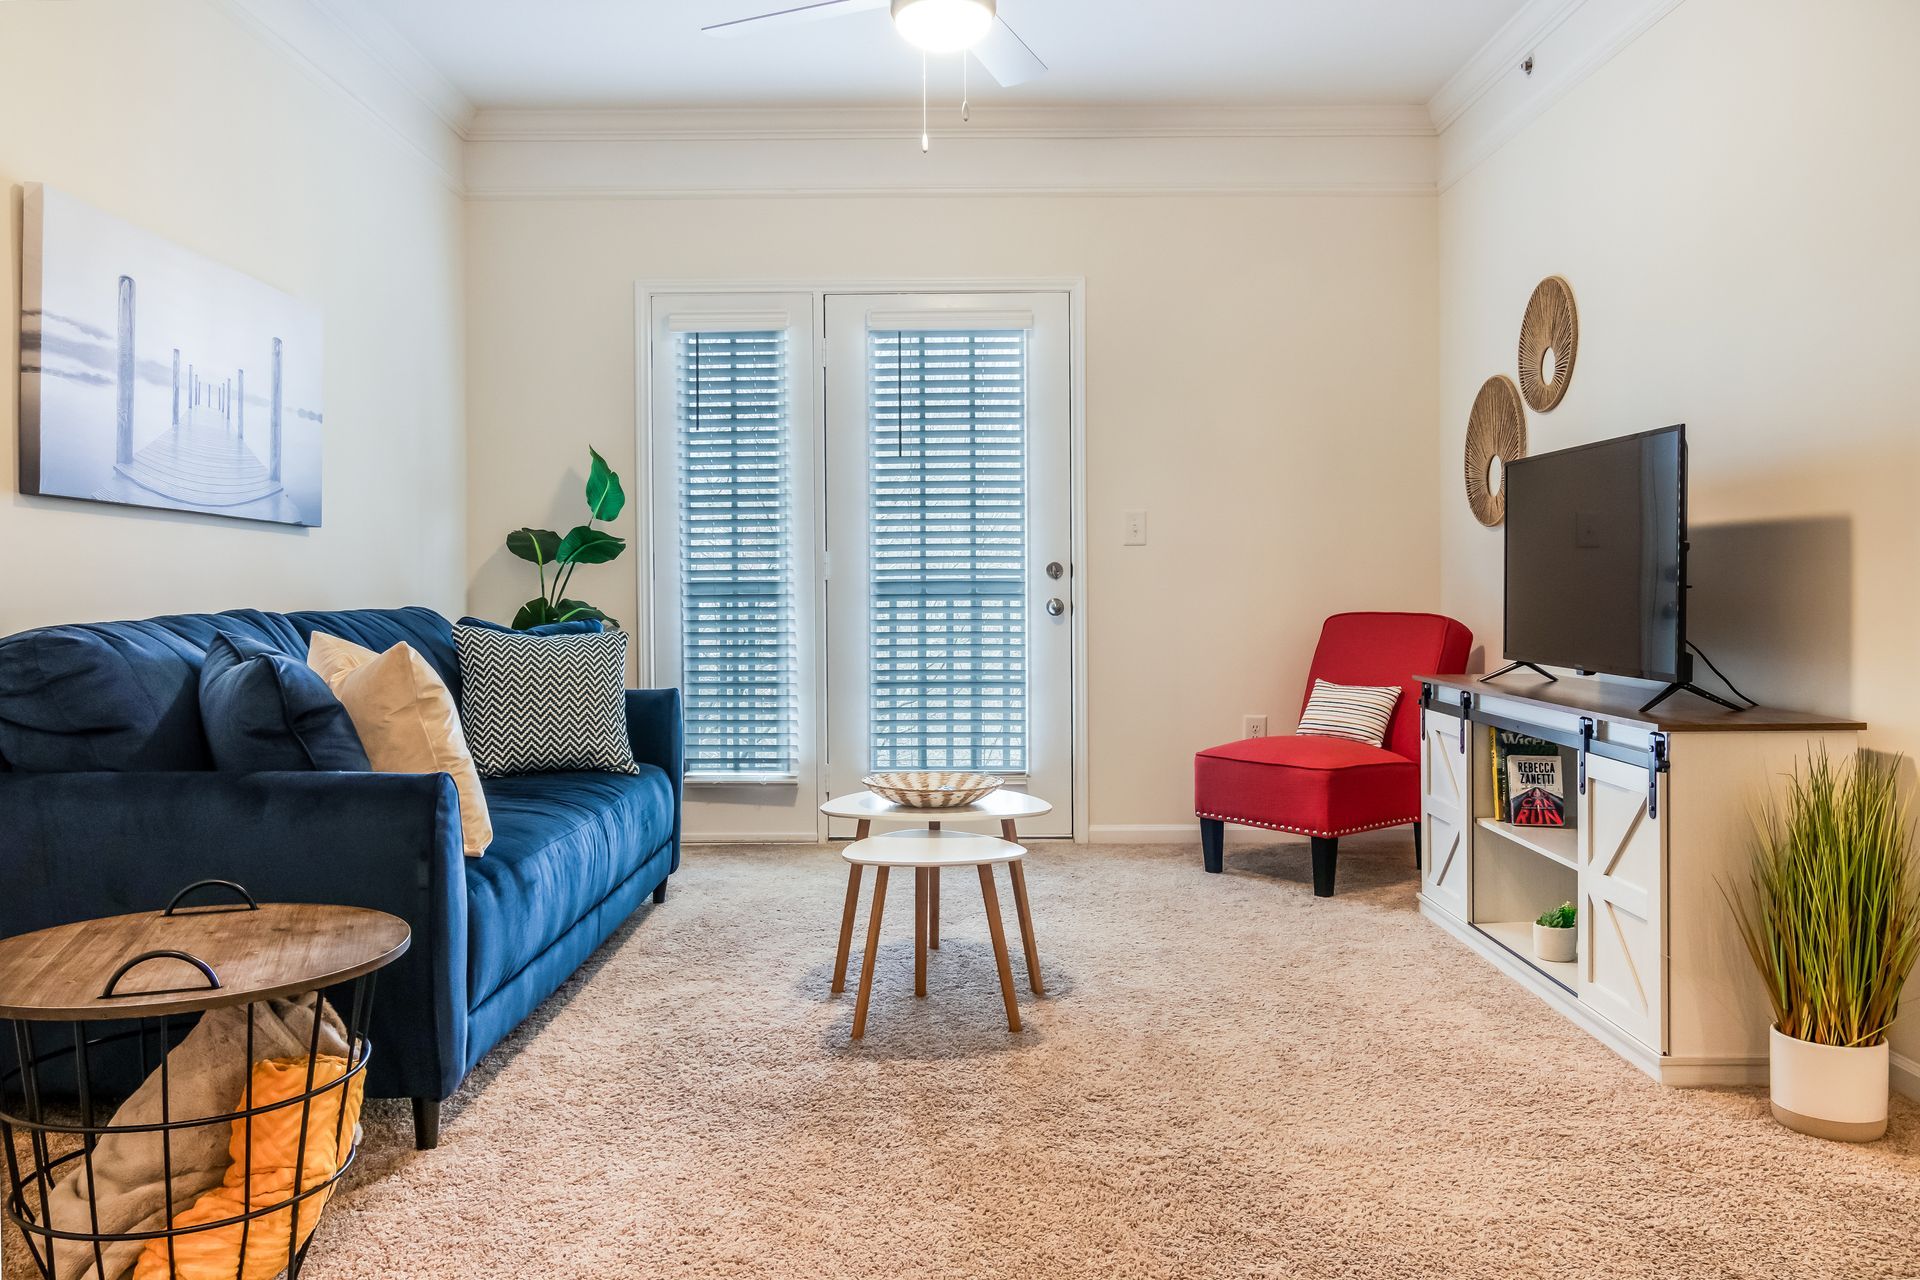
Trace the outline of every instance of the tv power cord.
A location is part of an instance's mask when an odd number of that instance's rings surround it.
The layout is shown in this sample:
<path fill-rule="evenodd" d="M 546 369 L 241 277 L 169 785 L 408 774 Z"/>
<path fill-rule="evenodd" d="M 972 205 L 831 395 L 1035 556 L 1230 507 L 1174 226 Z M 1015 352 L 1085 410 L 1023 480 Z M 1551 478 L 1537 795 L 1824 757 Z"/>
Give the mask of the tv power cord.
<path fill-rule="evenodd" d="M 1712 672 L 1734 696 L 1745 702 L 1751 708 L 1761 705 L 1738 689 L 1729 678 L 1725 676 L 1706 653 L 1694 642 L 1687 640 L 1685 646 L 1702 659 Z"/>

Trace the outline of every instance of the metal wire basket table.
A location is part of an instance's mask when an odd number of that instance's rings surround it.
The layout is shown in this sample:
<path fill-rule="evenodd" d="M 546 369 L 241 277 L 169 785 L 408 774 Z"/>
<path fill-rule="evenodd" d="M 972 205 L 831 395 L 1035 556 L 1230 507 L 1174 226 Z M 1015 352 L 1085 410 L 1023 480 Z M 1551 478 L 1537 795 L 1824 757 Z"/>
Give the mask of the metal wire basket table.
<path fill-rule="evenodd" d="M 0 1139 L 6 1165 L 5 1219 L 21 1232 L 37 1273 L 49 1280 L 56 1275 L 56 1249 L 68 1274 L 79 1256 L 88 1280 L 132 1274 L 128 1246 L 163 1250 L 168 1278 L 207 1274 L 204 1256 L 194 1267 L 177 1260 L 189 1236 L 237 1230 L 234 1280 L 300 1273 L 321 1207 L 358 1154 L 357 1134 L 346 1133 L 348 1101 L 370 1058 L 367 1025 L 378 971 L 406 952 L 411 934 L 404 921 L 382 912 L 342 906 L 256 902 L 243 887 L 228 881 L 200 881 L 183 889 L 164 910 L 70 924 L 0 941 Z M 234 1108 L 214 1114 L 180 1114 L 178 1071 L 169 1060 L 203 1013 L 243 1007 L 245 1027 Z M 96 1153 L 104 1139 L 158 1134 L 161 1182 L 159 1223 L 132 1230 L 106 1229 L 96 1193 Z M 180 1222 L 192 1199 L 175 1193 L 176 1143 L 189 1130 L 209 1128 L 232 1134 L 234 1161 L 242 1170 L 237 1210 L 207 1221 Z M 311 1026 L 299 1092 L 267 1102 L 255 1099 L 256 1025 L 289 1008 L 305 1013 L 310 1000 Z M 291 1181 L 284 1194 L 257 1204 L 255 1125 L 268 1130 L 299 1108 Z M 114 1124 L 108 1103 L 157 1071 L 159 1120 Z M 85 1221 L 55 1225 L 52 1198 L 68 1178 L 85 1194 Z M 309 1145 L 331 1140 L 338 1161 L 330 1171 L 309 1172 Z M 316 1080 L 325 1025 L 345 1053 L 328 1052 L 339 1073 Z M 234 901 L 184 906 L 189 895 L 214 888 Z M 316 1102 L 332 1104 L 331 1133 L 313 1119 Z M 272 1214 L 287 1219 L 285 1258 L 278 1258 L 277 1228 Z M 124 1260 L 109 1266 L 110 1247 Z"/>

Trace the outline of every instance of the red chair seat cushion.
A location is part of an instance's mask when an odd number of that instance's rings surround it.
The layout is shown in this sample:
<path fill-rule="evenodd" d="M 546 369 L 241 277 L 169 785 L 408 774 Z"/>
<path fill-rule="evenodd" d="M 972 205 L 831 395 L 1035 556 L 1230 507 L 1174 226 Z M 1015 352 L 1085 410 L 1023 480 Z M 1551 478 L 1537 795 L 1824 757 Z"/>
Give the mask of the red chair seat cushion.
<path fill-rule="evenodd" d="M 1418 818 L 1418 764 L 1385 749 L 1343 739 L 1314 736 L 1277 736 L 1244 740 L 1202 750 L 1195 757 L 1195 806 L 1199 817 L 1323 837 L 1333 837 L 1410 823 Z"/>

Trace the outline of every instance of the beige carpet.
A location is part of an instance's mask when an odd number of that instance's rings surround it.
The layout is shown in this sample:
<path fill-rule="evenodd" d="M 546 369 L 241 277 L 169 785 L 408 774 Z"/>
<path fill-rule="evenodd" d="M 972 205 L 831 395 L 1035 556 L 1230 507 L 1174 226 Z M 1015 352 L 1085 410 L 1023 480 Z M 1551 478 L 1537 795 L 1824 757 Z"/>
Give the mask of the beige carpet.
<path fill-rule="evenodd" d="M 1010 1037 L 1002 1021 L 975 883 L 948 875 L 945 937 L 924 1002 L 911 997 L 911 877 L 896 875 L 866 1043 L 849 1045 L 853 995 L 827 995 L 845 871 L 830 849 L 693 849 L 666 905 L 644 910 L 450 1101 L 440 1150 L 414 1153 L 403 1106 L 376 1104 L 355 1185 L 328 1210 L 306 1273 L 316 1279 L 430 1277 L 1788 1277 L 1920 1276 L 1920 1109 L 1896 1098 L 1893 1137 L 1868 1148 L 1819 1143 L 1775 1126 L 1758 1091 L 1676 1091 L 1653 1084 L 1416 915 L 1404 832 L 1345 841 L 1339 898 L 1312 899 L 1303 843 L 1230 851 L 1227 876 L 1204 876 L 1196 848 L 1036 846 L 1029 868 L 1049 1000 L 1022 999 L 1027 1031 Z"/>

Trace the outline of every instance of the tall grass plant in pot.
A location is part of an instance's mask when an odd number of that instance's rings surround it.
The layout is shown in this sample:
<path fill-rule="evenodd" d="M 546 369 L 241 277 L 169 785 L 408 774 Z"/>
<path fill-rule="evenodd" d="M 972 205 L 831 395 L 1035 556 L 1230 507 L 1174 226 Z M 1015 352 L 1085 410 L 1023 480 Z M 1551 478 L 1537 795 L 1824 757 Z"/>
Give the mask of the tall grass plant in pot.
<path fill-rule="evenodd" d="M 1792 777 L 1784 796 L 1766 808 L 1757 821 L 1750 883 L 1744 893 L 1728 891 L 1738 926 L 1771 1002 L 1770 1073 L 1772 1113 L 1784 1126 L 1819 1137 L 1868 1142 L 1883 1135 L 1887 1126 L 1889 1078 L 1888 1031 L 1896 1019 L 1902 988 L 1920 954 L 1920 867 L 1915 863 L 1913 829 L 1897 778 L 1899 761 L 1861 751 L 1837 766 L 1820 750 Z"/>

